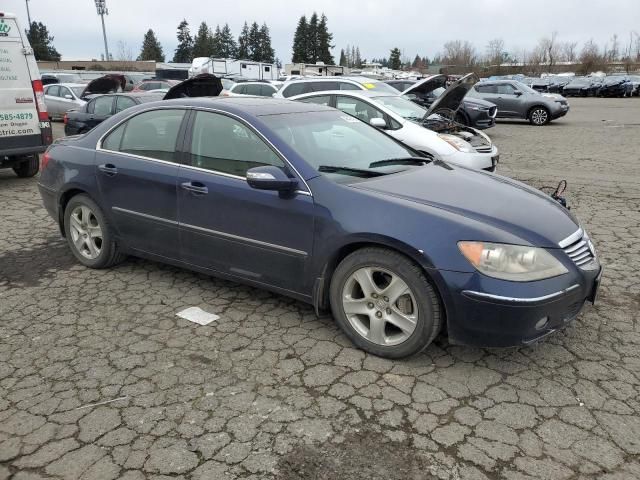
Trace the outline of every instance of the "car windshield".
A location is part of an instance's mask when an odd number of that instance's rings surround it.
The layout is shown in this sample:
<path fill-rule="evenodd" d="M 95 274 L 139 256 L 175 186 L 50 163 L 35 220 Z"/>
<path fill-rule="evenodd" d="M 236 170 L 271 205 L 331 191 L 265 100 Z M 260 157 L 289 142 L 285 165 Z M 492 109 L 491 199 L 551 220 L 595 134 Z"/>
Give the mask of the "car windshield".
<path fill-rule="evenodd" d="M 521 91 L 526 92 L 532 94 L 538 94 L 539 96 L 539 92 L 521 82 L 515 81 L 515 86 Z"/>
<path fill-rule="evenodd" d="M 423 119 L 427 112 L 427 110 L 419 106 L 405 97 L 399 96 L 392 96 L 386 97 L 375 97 L 374 101 L 386 107 L 393 112 L 402 117 L 409 120 L 419 121 Z"/>
<path fill-rule="evenodd" d="M 229 90 L 237 83 L 233 81 L 225 78 L 222 78 L 221 81 L 222 85 L 225 90 Z"/>
<path fill-rule="evenodd" d="M 76 87 L 71 87 L 71 89 L 77 97 L 80 97 L 82 94 L 85 88 L 84 86 L 74 86 Z"/>
<path fill-rule="evenodd" d="M 339 111 L 322 111 L 261 116 L 261 120 L 281 138 L 286 144 L 297 152 L 307 163 L 320 172 L 336 181 L 349 181 L 354 176 L 366 177 L 376 175 L 394 173 L 415 167 L 408 165 L 391 165 L 371 166 L 377 162 L 415 157 L 416 153 L 398 143 L 376 129 L 351 116 Z"/>

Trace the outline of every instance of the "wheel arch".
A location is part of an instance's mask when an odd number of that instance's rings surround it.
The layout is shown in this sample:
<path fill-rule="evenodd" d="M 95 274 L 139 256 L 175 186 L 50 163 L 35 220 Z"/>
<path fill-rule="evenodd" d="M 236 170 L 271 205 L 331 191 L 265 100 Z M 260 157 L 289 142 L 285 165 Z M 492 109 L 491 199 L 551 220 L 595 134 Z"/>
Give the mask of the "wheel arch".
<path fill-rule="evenodd" d="M 60 196 L 58 200 L 58 223 L 60 231 L 62 236 L 66 238 L 66 235 L 64 227 L 64 214 L 66 207 L 71 199 L 76 196 L 82 194 L 86 195 L 94 201 L 96 200 L 85 190 L 75 186 L 71 186 L 63 192 Z"/>
<path fill-rule="evenodd" d="M 401 241 L 388 237 L 377 235 L 374 237 L 353 239 L 334 250 L 322 267 L 318 276 L 315 281 L 313 292 L 313 305 L 317 315 L 329 310 L 329 297 L 330 285 L 333 275 L 339 263 L 351 253 L 364 248 L 382 248 L 394 251 L 406 257 L 418 267 L 433 286 L 439 301 L 443 316 L 443 326 L 447 321 L 447 296 L 445 292 L 445 287 L 433 267 L 429 258 L 422 252 Z"/>

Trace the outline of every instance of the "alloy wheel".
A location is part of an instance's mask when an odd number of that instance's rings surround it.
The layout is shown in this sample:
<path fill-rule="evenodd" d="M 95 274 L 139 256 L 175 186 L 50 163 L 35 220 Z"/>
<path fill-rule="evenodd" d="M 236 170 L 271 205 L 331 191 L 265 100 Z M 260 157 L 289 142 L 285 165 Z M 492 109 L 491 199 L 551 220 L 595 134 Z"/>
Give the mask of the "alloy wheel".
<path fill-rule="evenodd" d="M 103 237 L 102 229 L 97 218 L 92 210 L 85 205 L 79 205 L 71 211 L 70 220 L 70 233 L 73 244 L 77 251 L 84 257 L 91 260 L 96 259 L 102 251 Z"/>
<path fill-rule="evenodd" d="M 415 330 L 418 319 L 418 305 L 414 295 L 406 282 L 396 274 L 388 270 L 377 267 L 363 267 L 353 272 L 347 279 L 344 285 L 342 295 L 342 305 L 348 321 L 358 334 L 374 344 L 385 346 L 391 346 L 400 344 L 407 340 Z"/>
<path fill-rule="evenodd" d="M 536 109 L 531 113 L 532 122 L 537 125 L 543 125 L 547 122 L 548 118 L 548 114 L 546 110 L 542 109 Z"/>

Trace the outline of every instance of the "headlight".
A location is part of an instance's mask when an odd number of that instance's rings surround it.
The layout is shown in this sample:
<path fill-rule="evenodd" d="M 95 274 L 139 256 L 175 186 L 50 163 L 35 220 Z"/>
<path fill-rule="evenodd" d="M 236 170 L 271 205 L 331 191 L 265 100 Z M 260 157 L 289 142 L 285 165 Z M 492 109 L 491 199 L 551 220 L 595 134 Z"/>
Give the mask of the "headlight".
<path fill-rule="evenodd" d="M 478 271 L 488 276 L 504 280 L 523 282 L 539 280 L 559 276 L 569 271 L 554 257 L 543 248 L 484 242 L 460 241 L 458 245 L 461 252 Z"/>
<path fill-rule="evenodd" d="M 465 108 L 476 111 L 483 111 L 487 110 L 488 112 L 488 108 L 471 104 L 467 103 L 465 103 L 464 106 Z"/>
<path fill-rule="evenodd" d="M 438 137 L 442 139 L 458 150 L 462 152 L 469 153 L 474 153 L 475 151 L 471 145 L 465 141 L 453 135 L 445 134 L 438 134 Z"/>

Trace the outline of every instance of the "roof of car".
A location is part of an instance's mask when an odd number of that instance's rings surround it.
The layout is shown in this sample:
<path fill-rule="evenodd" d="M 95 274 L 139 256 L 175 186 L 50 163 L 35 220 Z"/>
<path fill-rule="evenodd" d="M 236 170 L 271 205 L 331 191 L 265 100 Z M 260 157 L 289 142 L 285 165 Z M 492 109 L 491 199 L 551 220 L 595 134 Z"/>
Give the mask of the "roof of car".
<path fill-rule="evenodd" d="M 243 113 L 255 117 L 265 115 L 272 115 L 307 112 L 318 111 L 330 111 L 334 109 L 320 105 L 297 102 L 288 100 L 265 97 L 243 96 L 237 97 L 205 97 L 183 98 L 168 100 L 161 102 L 166 106 L 174 105 L 179 106 L 185 106 L 205 108 L 215 108 L 230 113 L 234 113 L 238 114 Z"/>
<path fill-rule="evenodd" d="M 82 87 L 82 88 L 86 87 L 87 84 L 77 83 L 54 83 L 46 86 L 56 86 L 75 87 Z"/>
<path fill-rule="evenodd" d="M 395 97 L 400 96 L 400 91 L 396 94 L 391 92 L 383 91 L 359 90 L 327 90 L 323 91 L 311 92 L 291 97 L 291 99 L 311 97 L 316 96 L 331 95 L 354 96 L 366 98 L 387 97 Z"/>
<path fill-rule="evenodd" d="M 319 76 L 317 77 L 310 77 L 298 78 L 289 80 L 290 83 L 297 82 L 325 81 L 339 81 L 346 80 L 353 81 L 359 83 L 377 83 L 381 80 L 373 79 L 368 77 L 362 76 Z"/>

